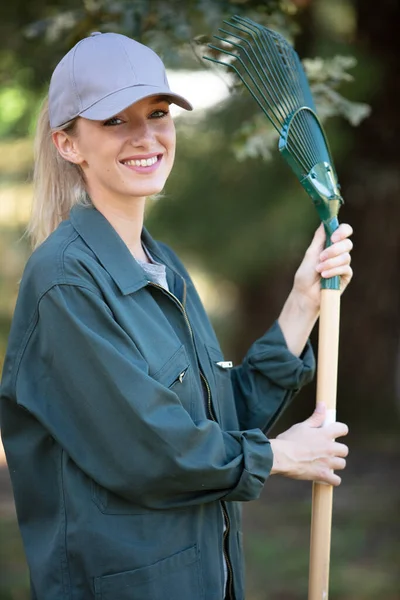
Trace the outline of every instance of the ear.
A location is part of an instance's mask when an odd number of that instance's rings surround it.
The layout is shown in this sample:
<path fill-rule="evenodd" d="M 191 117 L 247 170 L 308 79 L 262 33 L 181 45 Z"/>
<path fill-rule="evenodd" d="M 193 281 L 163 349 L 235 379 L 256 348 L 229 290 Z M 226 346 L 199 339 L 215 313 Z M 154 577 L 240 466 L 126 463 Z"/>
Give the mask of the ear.
<path fill-rule="evenodd" d="M 69 134 L 65 131 L 56 131 L 52 133 L 52 139 L 60 155 L 66 160 L 70 162 L 75 164 L 80 165 L 84 162 L 84 159 L 80 153 L 78 147 L 77 139 Z"/>

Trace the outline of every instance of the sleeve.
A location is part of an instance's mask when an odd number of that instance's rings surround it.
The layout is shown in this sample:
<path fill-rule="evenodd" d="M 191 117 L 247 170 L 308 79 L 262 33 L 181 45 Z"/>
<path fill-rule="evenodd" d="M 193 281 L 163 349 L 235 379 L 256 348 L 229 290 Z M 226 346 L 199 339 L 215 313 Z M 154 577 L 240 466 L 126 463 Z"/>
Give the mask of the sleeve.
<path fill-rule="evenodd" d="M 232 381 L 240 428 L 259 428 L 264 431 L 269 430 L 301 388 L 312 380 L 315 372 L 315 360 L 311 345 L 308 341 L 302 355 L 298 357 L 291 353 L 287 345 L 277 320 L 270 329 L 258 340 L 251 346 L 241 365 L 232 368 Z"/>
<path fill-rule="evenodd" d="M 40 301 L 38 321 L 23 355 L 16 382 L 16 400 L 41 423 L 81 469 L 98 484 L 126 499 L 146 507 L 160 509 L 210 502 L 217 499 L 232 500 L 251 500 L 258 497 L 272 465 L 272 452 L 269 441 L 259 429 L 223 432 L 218 424 L 210 420 L 194 422 L 175 393 L 149 376 L 147 366 L 136 345 L 115 320 L 108 306 L 98 294 L 86 288 L 73 285 L 57 285 L 47 292 Z"/>

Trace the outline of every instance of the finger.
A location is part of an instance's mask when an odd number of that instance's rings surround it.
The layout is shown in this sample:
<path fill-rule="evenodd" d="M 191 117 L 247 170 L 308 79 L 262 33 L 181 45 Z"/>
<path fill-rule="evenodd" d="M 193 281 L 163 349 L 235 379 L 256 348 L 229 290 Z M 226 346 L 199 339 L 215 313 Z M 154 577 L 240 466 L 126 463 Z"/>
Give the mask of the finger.
<path fill-rule="evenodd" d="M 336 486 L 340 485 L 341 481 L 341 478 L 335 473 L 329 469 L 322 469 L 319 474 L 316 480 L 314 481 L 326 483 L 330 485 Z"/>
<path fill-rule="evenodd" d="M 348 434 L 349 430 L 347 425 L 343 423 L 339 422 L 336 422 L 332 423 L 327 427 L 325 429 L 327 436 L 330 438 L 337 439 L 335 438 L 345 436 Z"/>
<path fill-rule="evenodd" d="M 327 279 L 335 276 L 339 276 L 346 277 L 346 280 L 349 281 L 351 280 L 353 273 L 352 268 L 348 265 L 342 265 L 342 266 L 331 269 L 325 270 L 320 273 L 323 278 L 327 278 Z"/>
<path fill-rule="evenodd" d="M 349 453 L 349 449 L 347 445 L 341 443 L 335 442 L 334 443 L 332 449 L 332 455 L 339 457 L 347 457 Z"/>
<path fill-rule="evenodd" d="M 336 487 L 340 485 L 342 480 L 341 481 L 341 477 L 334 473 L 332 473 L 331 477 L 331 481 L 327 483 L 332 483 L 330 484 Z"/>
<path fill-rule="evenodd" d="M 344 253 L 350 253 L 353 247 L 353 242 L 349 239 L 345 239 L 334 244 L 325 249 L 321 253 L 319 258 L 321 262 L 328 259 L 333 258 L 340 255 Z"/>
<path fill-rule="evenodd" d="M 335 470 L 343 470 L 346 466 L 346 460 L 343 458 L 339 457 L 335 457 L 331 459 L 330 464 L 331 468 Z"/>
<path fill-rule="evenodd" d="M 322 222 L 315 232 L 311 243 L 308 248 L 306 253 L 311 254 L 318 254 L 318 252 L 321 252 L 325 245 L 326 239 L 326 235 L 324 227 Z"/>
<path fill-rule="evenodd" d="M 316 270 L 321 273 L 330 270 L 334 268 L 343 266 L 351 264 L 351 257 L 349 253 L 344 253 L 331 259 L 325 260 L 317 265 Z"/>
<path fill-rule="evenodd" d="M 340 284 L 341 292 L 343 292 L 351 281 L 353 276 L 353 271 L 351 267 L 348 267 L 347 272 L 343 275 L 341 277 Z"/>
<path fill-rule="evenodd" d="M 347 238 L 353 234 L 353 229 L 350 225 L 346 223 L 341 223 L 336 231 L 333 233 L 331 237 L 331 241 L 334 243 L 343 239 Z"/>

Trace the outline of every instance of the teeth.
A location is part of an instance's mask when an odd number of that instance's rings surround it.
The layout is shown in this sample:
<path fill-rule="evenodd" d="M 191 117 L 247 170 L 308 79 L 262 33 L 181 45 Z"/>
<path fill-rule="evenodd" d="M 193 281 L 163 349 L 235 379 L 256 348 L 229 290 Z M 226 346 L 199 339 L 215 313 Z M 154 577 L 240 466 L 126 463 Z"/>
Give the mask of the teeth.
<path fill-rule="evenodd" d="M 132 166 L 144 167 L 148 167 L 151 166 L 157 162 L 157 156 L 154 156 L 154 157 L 147 159 L 134 160 L 130 160 L 124 161 L 124 164 Z"/>

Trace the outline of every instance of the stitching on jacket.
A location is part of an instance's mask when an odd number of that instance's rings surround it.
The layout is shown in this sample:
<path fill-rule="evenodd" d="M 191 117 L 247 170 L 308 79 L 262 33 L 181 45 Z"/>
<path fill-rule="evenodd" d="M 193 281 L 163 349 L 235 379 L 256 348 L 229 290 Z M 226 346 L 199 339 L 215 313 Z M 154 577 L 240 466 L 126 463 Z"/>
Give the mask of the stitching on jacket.
<path fill-rule="evenodd" d="M 97 290 L 81 283 L 75 282 L 56 281 L 52 283 L 51 287 L 50 287 L 39 296 L 33 317 L 30 325 L 21 343 L 20 348 L 16 355 L 14 368 L 14 372 L 11 377 L 11 388 L 16 397 L 16 388 L 18 376 L 23 357 L 28 346 L 30 339 L 34 332 L 39 322 L 39 307 L 40 303 L 46 294 L 50 292 L 54 287 L 61 286 L 79 287 L 85 289 L 100 298 L 104 303 L 104 298 L 99 294 Z M 110 308 L 105 304 L 111 316 L 114 317 Z"/>

